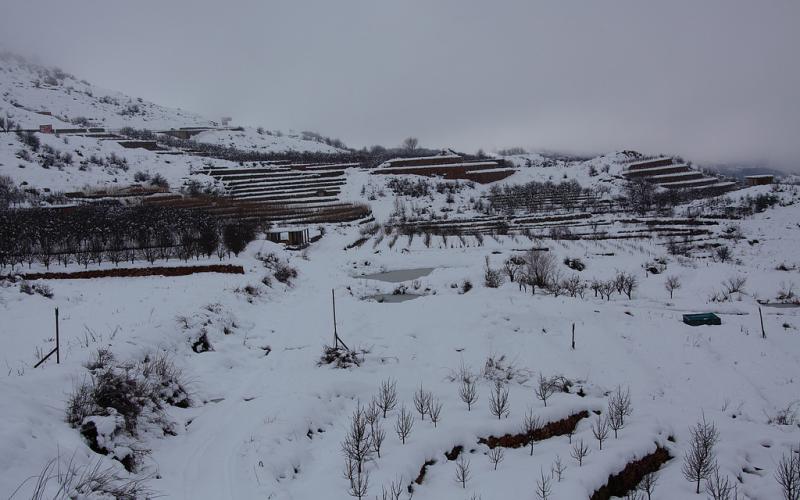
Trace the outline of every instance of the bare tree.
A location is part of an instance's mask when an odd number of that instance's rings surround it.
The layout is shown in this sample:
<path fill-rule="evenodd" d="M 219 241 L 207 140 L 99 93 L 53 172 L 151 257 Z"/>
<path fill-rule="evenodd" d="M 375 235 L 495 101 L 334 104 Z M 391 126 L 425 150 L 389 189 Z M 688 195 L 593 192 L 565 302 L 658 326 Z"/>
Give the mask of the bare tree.
<path fill-rule="evenodd" d="M 551 395 L 555 392 L 556 386 L 552 379 L 546 377 L 540 372 L 538 379 L 537 384 L 534 389 L 537 398 L 543 401 L 545 408 L 547 405 L 547 401 Z"/>
<path fill-rule="evenodd" d="M 620 277 L 621 279 L 621 288 L 630 301 L 632 297 L 632 293 L 638 288 L 638 278 L 634 275 L 630 273 L 621 273 Z"/>
<path fill-rule="evenodd" d="M 407 137 L 403 142 L 403 147 L 408 150 L 412 151 L 416 149 L 418 145 L 418 139 L 414 137 Z"/>
<path fill-rule="evenodd" d="M 665 289 L 670 293 L 670 299 L 674 298 L 673 297 L 674 291 L 681 288 L 682 284 L 678 276 L 673 275 L 666 277 L 665 285 Z"/>
<path fill-rule="evenodd" d="M 495 471 L 499 463 L 503 461 L 504 457 L 504 452 L 501 446 L 497 446 L 497 447 L 490 449 L 487 454 L 491 463 L 493 464 Z"/>
<path fill-rule="evenodd" d="M 570 454 L 578 463 L 579 467 L 582 466 L 582 462 L 589 453 L 589 449 L 587 445 L 585 445 L 583 439 L 581 439 L 573 444 Z"/>
<path fill-rule="evenodd" d="M 376 401 L 378 408 L 380 408 L 383 414 L 383 418 L 386 418 L 388 412 L 392 410 L 396 407 L 398 400 L 396 386 L 396 380 L 390 379 L 386 379 L 381 384 Z"/>
<path fill-rule="evenodd" d="M 395 425 L 395 429 L 398 436 L 404 445 L 406 438 L 410 435 L 415 419 L 413 413 L 409 412 L 403 404 L 397 417 Z"/>
<path fill-rule="evenodd" d="M 699 494 L 701 481 L 707 479 L 712 472 L 716 461 L 714 447 L 719 438 L 718 430 L 713 422 L 707 422 L 703 414 L 702 420 L 690 429 L 691 439 L 689 444 L 690 448 L 685 452 L 682 470 L 684 476 L 688 481 L 696 483 L 696 493 Z"/>
<path fill-rule="evenodd" d="M 507 416 L 510 410 L 509 395 L 508 389 L 498 381 L 497 381 L 494 388 L 490 394 L 490 412 L 500 420 L 503 416 Z"/>
<path fill-rule="evenodd" d="M 556 457 L 552 466 L 552 472 L 555 476 L 558 482 L 561 482 L 564 474 L 567 468 L 567 466 L 563 462 L 560 457 L 560 455 L 556 455 Z"/>
<path fill-rule="evenodd" d="M 512 256 L 504 261 L 503 269 L 507 275 L 509 279 L 509 281 L 514 282 L 518 274 L 523 268 L 525 265 L 525 259 L 519 256 Z"/>
<path fill-rule="evenodd" d="M 533 456 L 536 435 L 542 427 L 541 421 L 539 417 L 534 415 L 533 411 L 530 408 L 525 415 L 523 422 L 522 431 L 526 437 L 527 443 L 530 447 L 530 456 Z"/>
<path fill-rule="evenodd" d="M 425 414 L 429 411 L 430 406 L 433 395 L 429 391 L 425 391 L 421 384 L 419 388 L 415 393 L 413 399 L 414 405 L 417 411 L 421 416 L 421 420 L 424 421 Z"/>
<path fill-rule="evenodd" d="M 540 467 L 540 477 L 537 479 L 536 490 L 537 497 L 541 500 L 548 500 L 550 497 L 552 486 L 552 475 L 543 473 L 545 472 Z"/>
<path fill-rule="evenodd" d="M 456 462 L 456 481 L 462 485 L 462 488 L 466 488 L 467 481 L 471 478 L 470 465 L 470 461 L 465 458 L 464 454 L 461 454 Z"/>
<path fill-rule="evenodd" d="M 615 392 L 611 394 L 608 404 L 608 418 L 610 427 L 614 430 L 615 440 L 618 436 L 618 431 L 625 426 L 625 419 L 632 414 L 632 405 L 630 395 L 630 389 L 626 388 L 623 392 L 621 386 L 617 386 Z"/>
<path fill-rule="evenodd" d="M 347 461 L 353 463 L 356 468 L 356 472 L 360 474 L 362 471 L 364 462 L 371 458 L 373 451 L 370 440 L 366 415 L 364 410 L 359 402 L 353 414 L 350 423 L 345 439 L 341 444 L 341 449 Z"/>
<path fill-rule="evenodd" d="M 380 416 L 381 412 L 376 399 L 372 398 L 369 404 L 365 409 L 365 417 L 369 425 L 373 426 Z"/>
<path fill-rule="evenodd" d="M 532 288 L 534 295 L 536 287 L 545 288 L 549 285 L 556 268 L 556 261 L 551 253 L 543 251 L 531 250 L 526 253 L 526 268 L 527 282 Z"/>
<path fill-rule="evenodd" d="M 432 422 L 434 423 L 434 427 L 436 428 L 441 416 L 442 405 L 441 401 L 437 398 L 432 398 L 430 404 L 428 411 Z"/>
<path fill-rule="evenodd" d="M 644 475 L 638 486 L 638 489 L 646 494 L 648 500 L 651 500 L 652 495 L 659 479 L 659 472 L 653 472 Z"/>
<path fill-rule="evenodd" d="M 737 488 L 735 482 L 731 482 L 727 476 L 720 474 L 719 467 L 715 465 L 711 474 L 706 480 L 706 490 L 713 500 L 738 500 Z M 796 496 L 791 500 L 797 500 Z"/>
<path fill-rule="evenodd" d="M 781 488 L 785 500 L 800 500 L 800 445 L 796 452 L 791 450 L 788 455 L 783 455 L 779 462 L 775 473 L 775 477 Z"/>
<path fill-rule="evenodd" d="M 476 402 L 478 397 L 477 388 L 477 383 L 475 377 L 471 375 L 469 375 L 462 378 L 459 390 L 459 396 L 462 401 L 468 405 L 468 411 L 471 411 L 472 405 Z"/>
<path fill-rule="evenodd" d="M 598 415 L 596 421 L 592 425 L 592 432 L 594 436 L 599 442 L 599 448 L 602 452 L 602 448 L 603 442 L 607 439 L 609 432 L 609 422 L 607 417 L 603 415 Z"/>
<path fill-rule="evenodd" d="M 715 253 L 716 258 L 719 262 L 724 263 L 730 260 L 732 254 L 728 246 L 723 245 L 716 248 Z"/>
<path fill-rule="evenodd" d="M 352 461 L 348 459 L 346 462 L 345 471 L 345 477 L 349 482 L 348 494 L 351 496 L 360 500 L 364 498 L 368 493 L 369 477 L 369 472 L 366 470 L 358 471 L 357 465 Z"/>
<path fill-rule="evenodd" d="M 370 430 L 369 441 L 371 449 L 375 452 L 378 458 L 382 457 L 381 456 L 381 450 L 382 444 L 385 439 L 386 435 L 385 431 L 383 428 L 380 420 L 374 420 L 370 425 Z"/>
<path fill-rule="evenodd" d="M 392 481 L 388 489 L 384 486 L 382 486 L 382 491 L 381 500 L 399 500 L 403 490 L 402 486 L 403 482 L 403 477 L 396 481 Z"/>

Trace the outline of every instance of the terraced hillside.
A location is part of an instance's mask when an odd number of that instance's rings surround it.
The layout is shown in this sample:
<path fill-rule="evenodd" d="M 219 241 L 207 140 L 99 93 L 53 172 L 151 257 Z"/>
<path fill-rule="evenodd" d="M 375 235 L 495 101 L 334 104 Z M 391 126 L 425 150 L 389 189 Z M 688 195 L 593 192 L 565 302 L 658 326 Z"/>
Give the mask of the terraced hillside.
<path fill-rule="evenodd" d="M 400 158 L 389 160 L 372 172 L 376 174 L 390 174 L 432 176 L 437 176 L 447 179 L 460 179 L 473 181 L 483 184 L 498 181 L 508 177 L 514 173 L 515 169 L 507 167 L 504 160 L 491 159 L 467 160 L 456 154 L 444 154 L 435 156 L 411 158 Z"/>
<path fill-rule="evenodd" d="M 684 189 L 695 190 L 717 194 L 734 189 L 736 184 L 730 181 L 725 181 L 713 176 L 707 175 L 692 168 L 688 165 L 683 163 L 676 163 L 672 157 L 661 157 L 629 163 L 623 173 L 624 178 L 631 180 L 642 179 L 669 189 Z"/>

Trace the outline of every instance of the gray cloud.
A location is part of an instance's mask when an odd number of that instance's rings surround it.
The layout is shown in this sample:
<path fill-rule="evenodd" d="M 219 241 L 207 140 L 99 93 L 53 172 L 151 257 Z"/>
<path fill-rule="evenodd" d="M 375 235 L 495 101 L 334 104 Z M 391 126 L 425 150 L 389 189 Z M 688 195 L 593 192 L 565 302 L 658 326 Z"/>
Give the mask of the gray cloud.
<path fill-rule="evenodd" d="M 467 151 L 513 146 L 599 153 L 620 148 L 680 154 L 702 162 L 759 162 L 798 171 L 800 124 L 800 66 L 798 62 L 800 1 L 681 0 L 657 3 L 634 0 L 557 2 L 452 0 L 362 1 L 152 1 L 124 2 L 32 0 L 5 5 L 0 20 L 0 43 L 11 50 L 40 57 L 96 84 L 162 103 L 213 116 L 232 114 L 238 122 L 275 128 L 315 129 L 353 145 L 398 144 L 405 136 L 415 135 L 427 146 L 453 146 Z"/>

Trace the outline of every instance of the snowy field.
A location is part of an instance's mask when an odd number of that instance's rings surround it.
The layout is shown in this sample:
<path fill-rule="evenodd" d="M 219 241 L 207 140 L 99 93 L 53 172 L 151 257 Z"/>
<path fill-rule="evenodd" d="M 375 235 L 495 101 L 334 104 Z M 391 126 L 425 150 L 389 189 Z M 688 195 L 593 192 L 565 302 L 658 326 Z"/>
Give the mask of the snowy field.
<path fill-rule="evenodd" d="M 744 498 L 780 498 L 774 474 L 779 458 L 800 440 L 797 426 L 768 424 L 781 410 L 797 403 L 800 348 L 798 309 L 763 307 L 766 339 L 762 339 L 755 297 L 773 298 L 780 282 L 797 281 L 797 271 L 775 271 L 780 263 L 795 264 L 798 241 L 797 207 L 772 209 L 741 224 L 746 237 L 761 241 L 752 247 L 744 240 L 734 247 L 734 261 L 723 264 L 704 259 L 680 260 L 669 257 L 665 274 L 645 276 L 642 263 L 666 253 L 654 243 L 547 242 L 558 261 L 579 256 L 587 265 L 581 277 L 609 278 L 617 269 L 634 273 L 642 283 L 631 301 L 617 294 L 609 302 L 587 293 L 585 299 L 524 293 L 511 281 L 494 290 L 483 286 L 484 258 L 497 266 L 524 242 L 505 237 L 465 248 L 366 245 L 354 250 L 342 250 L 357 234 L 355 227 L 329 227 L 325 237 L 302 254 L 285 252 L 276 244 L 256 240 L 236 262 L 245 265 L 246 275 L 201 274 L 189 277 L 51 281 L 53 299 L 20 294 L 15 285 L 1 288 L 3 360 L 7 373 L 0 383 L 3 412 L 0 492 L 8 493 L 58 455 L 84 465 L 98 458 L 64 419 L 64 405 L 77 382 L 89 375 L 83 366 L 98 348 L 110 348 L 119 360 L 136 360 L 156 351 L 167 352 L 188 379 L 192 406 L 167 410 L 175 436 L 145 429 L 136 443 L 145 450 L 140 473 L 152 476 L 148 486 L 168 498 L 277 498 L 348 497 L 340 447 L 356 405 L 369 403 L 382 380 L 395 378 L 400 402 L 413 412 L 413 394 L 421 384 L 443 403 L 438 426 L 418 416 L 405 445 L 393 431 L 399 405 L 383 423 L 386 436 L 380 455 L 368 462 L 370 498 L 393 481 L 412 482 L 426 460 L 434 460 L 421 484 L 414 486 L 414 498 L 533 498 L 539 471 L 549 472 L 557 455 L 567 467 L 561 482 L 552 481 L 552 498 L 586 498 L 629 461 L 664 446 L 673 457 L 662 469 L 654 498 L 696 498 L 692 485 L 681 475 L 681 462 L 689 440 L 689 427 L 704 415 L 719 428 L 718 460 L 721 472 L 736 480 Z M 478 438 L 519 432 L 528 409 L 547 422 L 584 410 L 605 410 L 608 392 L 619 386 L 630 387 L 634 412 L 617 439 L 608 438 L 601 452 L 590 428 L 596 416 L 580 421 L 572 441 L 583 439 L 591 450 L 581 467 L 573 460 L 567 435 L 538 442 L 531 457 L 527 448 L 509 449 L 495 471 Z M 509 383 L 510 414 L 498 420 L 488 410 L 492 381 L 479 377 L 477 404 L 468 412 L 451 377 L 462 364 L 478 375 L 489 357 L 502 358 L 518 373 Z M 366 349 L 363 365 L 346 369 L 317 365 L 324 344 L 332 341 L 331 289 L 337 296 L 338 333 L 350 347 Z M 433 267 L 431 274 L 404 283 L 424 296 L 400 303 L 379 303 L 362 297 L 391 292 L 398 284 L 360 277 L 377 271 Z M 255 253 L 277 252 L 300 271 L 292 286 L 259 284 L 267 271 Z M 533 392 L 538 375 L 561 375 L 574 382 L 571 394 L 554 394 L 546 408 Z M 52 344 L 53 307 L 61 313 L 62 364 L 31 368 L 39 349 L 46 352 Z M 709 303 L 707 298 L 733 274 L 747 277 L 746 292 L 728 303 Z M 472 471 L 464 489 L 456 481 L 456 463 L 443 455 L 457 445 L 463 445 Z M 682 313 L 714 310 L 722 319 L 722 326 L 690 327 L 680 322 Z M 213 351 L 195 353 L 189 339 L 204 322 Z M 683 285 L 670 301 L 663 282 L 667 274 L 679 276 Z M 256 297 L 235 290 L 250 284 L 264 292 Z M 575 323 L 576 350 L 570 348 L 571 324 Z M 475 288 L 462 294 L 463 280 L 470 280 Z"/>
<path fill-rule="evenodd" d="M 673 251 L 667 238 L 613 239 L 648 222 L 622 220 L 642 216 L 626 210 L 591 214 L 612 229 L 607 240 L 531 238 L 522 234 L 468 231 L 447 237 L 402 233 L 406 214 L 417 222 L 488 218 L 480 207 L 496 185 L 574 181 L 609 200 L 625 193 L 623 152 L 581 161 L 551 160 L 535 153 L 506 157 L 517 172 L 497 184 L 481 185 L 430 180 L 429 196 L 398 196 L 389 183 L 399 178 L 348 167 L 340 200 L 368 203 L 375 221 L 310 228 L 322 237 L 302 251 L 290 251 L 260 235 L 237 257 L 191 260 L 189 265 L 230 264 L 243 266 L 244 274 L 205 273 L 179 277 L 69 279 L 28 282 L 0 279 L 0 498 L 57 498 L 61 484 L 76 498 L 110 498 L 114 495 L 79 495 L 98 486 L 80 484 L 82 474 L 96 469 L 116 483 L 135 480 L 154 497 L 193 499 L 258 498 L 293 499 L 358 497 L 347 479 L 343 447 L 352 431 L 353 414 L 369 407 L 383 383 L 396 386 L 397 404 L 370 424 L 370 435 L 385 434 L 380 446 L 363 450 L 361 478 L 370 477 L 363 498 L 468 499 L 538 498 L 560 499 L 587 499 L 633 462 L 665 449 L 671 457 L 659 469 L 653 500 L 693 499 L 710 496 L 704 480 L 699 494 L 683 474 L 684 456 L 691 448 L 691 427 L 703 419 L 715 425 L 720 436 L 712 452 L 721 478 L 736 486 L 740 498 L 767 500 L 782 498 L 775 475 L 782 458 L 800 446 L 800 325 L 799 290 L 800 207 L 797 186 L 758 186 L 733 192 L 714 207 L 705 199 L 682 205 L 658 224 L 691 225 L 695 212 L 708 232 L 676 243 L 696 246 L 688 256 Z M 240 168 L 238 163 L 183 154 L 162 155 L 95 137 L 40 135 L 38 152 L 13 133 L 0 133 L 0 174 L 22 188 L 56 192 L 125 186 L 161 175 L 175 192 L 203 168 Z M 64 128 L 86 120 L 100 127 L 172 128 L 216 125 L 212 120 L 97 88 L 70 75 L 0 56 L 0 117 L 10 116 L 25 129 L 47 123 Z M 601 283 L 623 274 L 637 281 L 630 298 L 618 291 L 604 298 L 588 287 L 576 296 L 522 288 L 501 271 L 509 259 L 529 258 L 531 248 L 546 248 L 559 278 Z M 110 373 L 147 385 L 158 397 L 138 395 L 133 425 L 109 405 L 76 420 L 70 408 L 80 388 Z M 248 129 L 203 131 L 194 140 L 261 153 L 296 151 L 339 153 L 343 150 L 307 135 Z M 489 448 L 485 439 L 520 434 L 527 419 L 556 424 L 571 417 L 577 424 L 573 433 L 555 432 L 526 446 Z M 606 418 L 615 392 L 629 392 L 632 410 L 615 438 L 613 430 L 601 444 L 593 428 Z M 325 346 L 335 342 L 331 291 L 336 297 L 336 332 L 358 358 L 358 364 L 341 368 L 321 362 Z M 773 196 L 776 205 L 736 221 L 707 216 L 756 196 Z M 683 313 L 715 312 L 722 325 L 691 327 L 682 322 Z M 60 365 L 52 357 L 37 369 L 32 366 L 54 347 L 54 310 L 60 315 Z M 440 413 L 434 425 L 430 411 L 417 413 L 416 394 L 431 398 Z M 558 381 L 562 389 L 543 399 L 537 396 L 541 378 Z M 486 287 L 486 265 L 503 273 L 499 287 Z M 396 432 L 404 408 L 415 419 L 409 431 Z M 45 272 L 42 264 L 17 264 L 12 273 Z M 52 265 L 50 271 L 82 271 L 84 264 Z M 474 400 L 463 395 L 465 376 L 475 388 Z M 86 263 L 89 270 L 113 268 L 107 263 Z M 507 407 L 491 404 L 508 391 Z M 128 391 L 123 386 L 105 395 L 112 399 Z M 187 266 L 174 259 L 154 266 Z M 149 267 L 141 260 L 119 267 Z M 731 253 L 720 259 L 719 246 L 729 247 Z M 543 210 L 519 218 L 553 215 Z M 664 284 L 677 283 L 672 298 Z M 582 442 L 587 455 L 575 458 Z M 557 214 L 576 215 L 562 206 Z M 535 234 L 548 235 L 543 223 Z M 393 487 L 403 493 L 384 496 Z"/>

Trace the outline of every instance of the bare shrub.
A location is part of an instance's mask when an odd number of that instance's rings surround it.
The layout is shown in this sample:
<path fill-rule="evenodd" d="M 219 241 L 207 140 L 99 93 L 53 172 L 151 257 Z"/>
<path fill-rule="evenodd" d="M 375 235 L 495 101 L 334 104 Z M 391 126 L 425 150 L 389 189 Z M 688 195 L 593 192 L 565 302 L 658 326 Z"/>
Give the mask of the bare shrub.
<path fill-rule="evenodd" d="M 525 265 L 525 258 L 518 256 L 512 256 L 504 261 L 503 269 L 506 274 L 511 282 L 514 282 L 517 276 L 524 267 Z"/>
<path fill-rule="evenodd" d="M 560 457 L 560 455 L 557 455 L 551 468 L 553 474 L 556 478 L 558 482 L 561 482 L 564 474 L 567 468 L 567 467 L 563 462 Z"/>
<path fill-rule="evenodd" d="M 470 465 L 470 461 L 466 459 L 463 453 L 462 453 L 456 462 L 456 481 L 465 489 L 467 483 L 471 477 Z"/>
<path fill-rule="evenodd" d="M 420 415 L 423 422 L 425 415 L 429 411 L 433 395 L 432 393 L 423 389 L 421 384 L 419 388 L 414 394 L 413 401 L 415 408 Z"/>
<path fill-rule="evenodd" d="M 403 482 L 402 476 L 399 480 L 392 481 L 388 489 L 382 485 L 381 500 L 399 500 L 403 490 L 402 486 Z"/>
<path fill-rule="evenodd" d="M 438 398 L 432 398 L 430 403 L 429 410 L 428 410 L 431 420 L 435 427 L 436 427 L 441 418 L 442 403 L 440 402 Z"/>
<path fill-rule="evenodd" d="M 647 496 L 647 500 L 651 500 L 652 495 L 654 492 L 660 476 L 658 472 L 653 472 L 644 475 L 637 487 L 641 491 Z"/>
<path fill-rule="evenodd" d="M 747 281 L 746 277 L 742 276 L 734 276 L 729 278 L 723 282 L 723 286 L 725 291 L 728 295 L 732 295 L 735 293 L 745 293 L 744 287 Z"/>
<path fill-rule="evenodd" d="M 732 256 L 731 252 L 729 247 L 723 245 L 716 248 L 714 254 L 715 257 L 719 262 L 724 263 L 730 260 Z"/>
<path fill-rule="evenodd" d="M 575 442 L 572 447 L 570 453 L 571 457 L 575 459 L 578 463 L 580 468 L 585 458 L 589 453 L 589 449 L 587 445 L 585 445 L 583 439 Z"/>
<path fill-rule="evenodd" d="M 388 412 L 392 410 L 396 407 L 398 401 L 396 387 L 396 380 L 392 379 L 386 379 L 381 383 L 376 400 L 376 404 L 383 414 L 383 418 L 386 418 Z"/>
<path fill-rule="evenodd" d="M 370 431 L 369 440 L 372 451 L 374 451 L 378 458 L 382 457 L 381 456 L 381 448 L 386 436 L 385 430 L 383 428 L 380 420 L 373 420 L 370 424 Z"/>
<path fill-rule="evenodd" d="M 534 388 L 535 396 L 542 401 L 545 407 L 547 406 L 547 401 L 557 389 L 557 385 L 555 384 L 553 379 L 545 377 L 541 372 L 538 378 L 537 384 Z"/>
<path fill-rule="evenodd" d="M 490 264 L 489 258 L 487 255 L 485 259 L 484 280 L 484 285 L 489 288 L 498 288 L 502 283 L 502 275 L 499 270 L 491 267 Z"/>
<path fill-rule="evenodd" d="M 550 497 L 552 486 L 552 474 L 545 474 L 543 470 L 540 467 L 540 475 L 536 482 L 536 493 L 537 497 L 541 500 L 548 500 Z"/>
<path fill-rule="evenodd" d="M 318 366 L 327 365 L 332 365 L 337 368 L 346 369 L 350 368 L 354 366 L 358 367 L 364 362 L 365 356 L 369 351 L 365 349 L 359 349 L 353 350 L 342 347 L 334 347 L 327 345 L 323 345 L 323 353 L 317 363 Z"/>
<path fill-rule="evenodd" d="M 363 470 L 364 462 L 370 459 L 374 451 L 371 443 L 368 424 L 366 414 L 360 401 L 352 415 L 345 439 L 341 444 L 341 450 L 347 462 L 351 462 L 355 465 L 357 474 L 360 474 Z"/>
<path fill-rule="evenodd" d="M 789 455 L 783 455 L 779 462 L 775 473 L 775 477 L 780 487 L 785 500 L 796 500 L 800 499 L 800 445 L 797 450 L 790 450 Z"/>
<path fill-rule="evenodd" d="M 598 415 L 596 421 L 592 425 L 592 433 L 599 443 L 599 448 L 602 452 L 602 447 L 603 443 L 608 437 L 610 428 L 608 418 L 603 415 Z"/>
<path fill-rule="evenodd" d="M 504 452 L 502 447 L 498 446 L 497 447 L 490 449 L 487 453 L 488 458 L 493 465 L 494 470 L 497 470 L 498 464 L 503 461 L 504 457 Z"/>
<path fill-rule="evenodd" d="M 459 391 L 459 396 L 462 401 L 468 405 L 468 411 L 471 411 L 471 408 L 478 399 L 477 384 L 476 378 L 470 373 L 463 370 L 460 382 Z"/>
<path fill-rule="evenodd" d="M 682 284 L 678 276 L 672 275 L 667 277 L 664 285 L 665 289 L 669 292 L 671 300 L 673 297 L 674 291 L 681 288 Z"/>
<path fill-rule="evenodd" d="M 491 413 L 499 419 L 500 419 L 504 416 L 508 416 L 510 409 L 509 396 L 509 392 L 507 388 L 499 382 L 497 382 L 490 394 L 490 399 L 489 404 Z"/>
<path fill-rule="evenodd" d="M 346 459 L 344 472 L 343 474 L 346 480 L 347 479 L 349 484 L 348 491 L 349 495 L 360 500 L 364 498 L 368 493 L 369 481 L 369 473 L 366 469 L 360 470 L 355 462 L 349 459 Z"/>
<path fill-rule="evenodd" d="M 707 422 L 704 415 L 701 421 L 690 429 L 691 436 L 688 450 L 684 453 L 684 463 L 682 467 L 682 471 L 684 476 L 688 481 L 696 483 L 696 493 L 699 494 L 701 481 L 707 479 L 713 471 L 716 461 L 714 447 L 720 437 L 714 422 Z"/>
<path fill-rule="evenodd" d="M 535 295 L 535 287 L 545 288 L 549 285 L 556 268 L 556 260 L 553 255 L 548 252 L 533 250 L 526 252 L 526 269 L 525 271 L 527 284 L 531 286 Z"/>
<path fill-rule="evenodd" d="M 619 385 L 611 395 L 608 404 L 608 418 L 610 427 L 614 430 L 615 440 L 618 436 L 618 431 L 625 426 L 625 419 L 632 414 L 633 409 L 632 406 L 629 387 L 624 390 Z"/>
<path fill-rule="evenodd" d="M 415 419 L 413 413 L 409 412 L 404 406 L 401 406 L 400 412 L 397 417 L 395 424 L 395 430 L 403 445 L 410 434 L 414 424 Z"/>
<path fill-rule="evenodd" d="M 513 381 L 522 384 L 528 381 L 531 375 L 530 371 L 526 369 L 517 367 L 514 362 L 507 360 L 505 355 L 495 356 L 497 355 L 491 355 L 487 357 L 481 372 L 481 376 L 485 379 L 494 382 L 498 382 L 507 383 Z"/>
<path fill-rule="evenodd" d="M 715 465 L 711 474 L 706 480 L 706 489 L 712 500 L 738 500 L 737 487 L 735 483 L 730 481 L 728 477 L 720 474 L 719 467 Z"/>
<path fill-rule="evenodd" d="M 522 427 L 522 433 L 527 437 L 527 443 L 530 448 L 530 456 L 533 456 L 536 432 L 539 432 L 542 427 L 541 419 L 537 416 L 536 417 L 530 408 L 525 415 Z"/>

